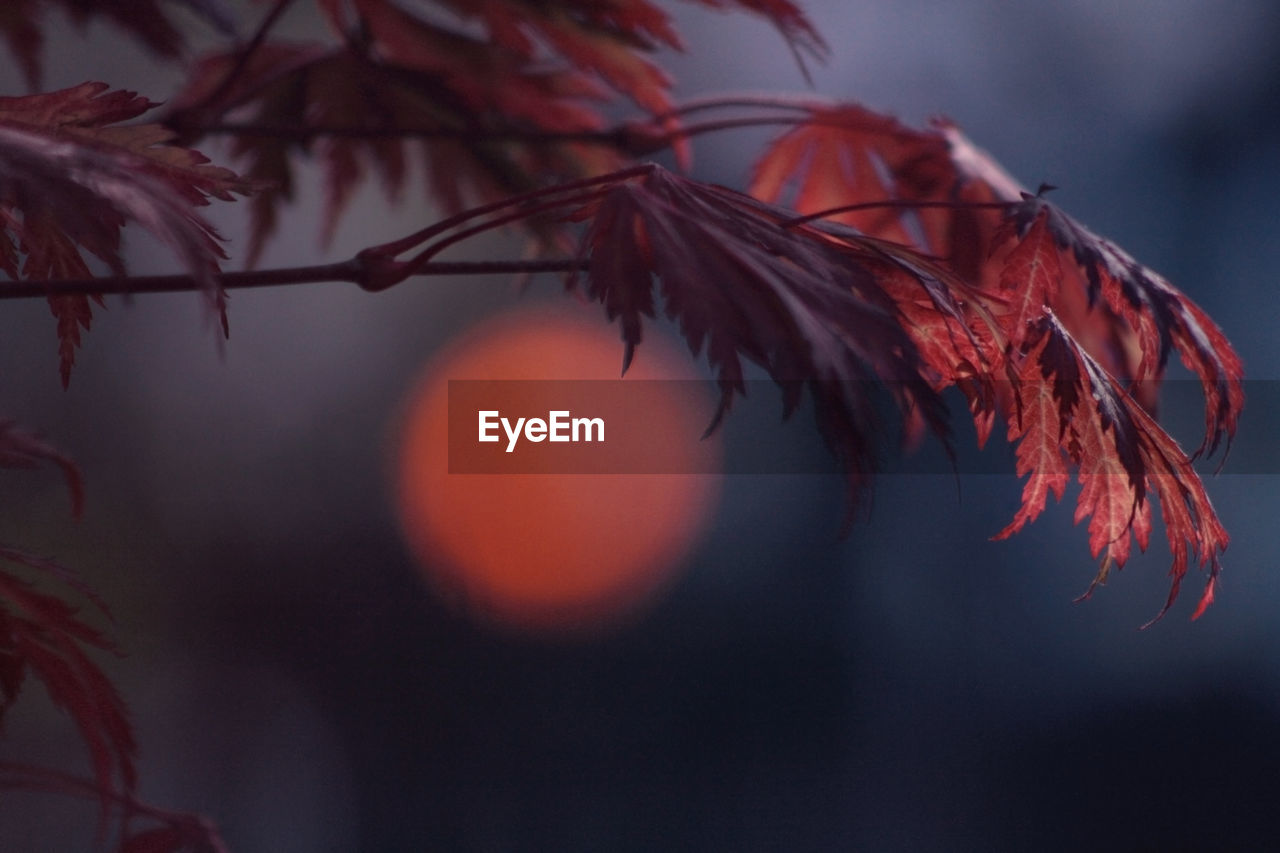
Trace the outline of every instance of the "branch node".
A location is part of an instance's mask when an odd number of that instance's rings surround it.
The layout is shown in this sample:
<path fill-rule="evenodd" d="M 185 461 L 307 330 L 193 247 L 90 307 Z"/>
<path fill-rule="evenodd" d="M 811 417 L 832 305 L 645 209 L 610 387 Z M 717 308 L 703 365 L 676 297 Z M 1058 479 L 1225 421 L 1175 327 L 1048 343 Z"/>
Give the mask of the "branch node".
<path fill-rule="evenodd" d="M 381 292 L 403 281 L 408 275 L 407 264 L 397 260 L 390 254 L 378 248 L 361 250 L 353 259 L 355 270 L 355 283 L 362 289 L 368 292 Z"/>

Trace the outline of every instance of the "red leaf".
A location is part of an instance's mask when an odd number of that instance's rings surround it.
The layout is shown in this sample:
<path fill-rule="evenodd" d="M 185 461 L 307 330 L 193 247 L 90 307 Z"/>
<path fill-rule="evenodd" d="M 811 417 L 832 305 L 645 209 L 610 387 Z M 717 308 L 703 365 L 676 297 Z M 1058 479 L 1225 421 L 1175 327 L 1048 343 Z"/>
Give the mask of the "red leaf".
<path fill-rule="evenodd" d="M 1185 364 L 1199 376 L 1206 399 L 1204 439 L 1196 453 L 1213 453 L 1224 439 L 1231 441 L 1243 404 L 1242 363 L 1221 331 L 1200 308 L 1158 274 L 1137 262 L 1121 248 L 1089 230 L 1041 198 L 1025 196 L 1022 202 L 1010 210 L 1009 218 L 1024 232 L 1032 221 L 1042 221 L 1060 250 L 1069 252 L 1087 278 L 1089 304 L 1100 299 L 1137 334 L 1142 358 L 1135 375 L 1121 378 L 1142 381 L 1159 380 L 1171 351 L 1176 350 Z"/>
<path fill-rule="evenodd" d="M 918 351 L 897 320 L 892 299 L 878 285 L 878 275 L 888 268 L 908 272 L 876 244 L 851 233 L 841 245 L 814 229 L 779 227 L 791 214 L 726 189 L 683 179 L 654 166 L 640 181 L 618 184 L 578 215 L 592 220 L 581 247 L 588 259 L 586 293 L 603 304 L 610 319 L 619 319 L 627 349 L 624 365 L 642 336 L 642 317 L 655 314 L 653 282 L 656 278 L 667 316 L 677 322 L 695 356 L 703 351 L 717 374 L 722 396 L 716 423 L 729 408 L 736 393 L 745 393 L 743 358 L 762 366 L 783 389 L 785 413 L 797 407 L 803 387 L 812 393 L 820 430 L 856 486 L 864 485 L 874 466 L 875 437 L 880 430 L 869 396 L 877 383 L 885 383 L 903 412 L 918 407 L 945 440 L 943 405 L 923 376 Z"/>
<path fill-rule="evenodd" d="M 192 276 L 202 283 L 219 306 L 222 298 L 216 280 L 219 259 L 224 257 L 216 231 L 192 209 L 214 198 L 230 200 L 233 193 L 248 193 L 253 187 L 227 170 L 212 166 L 198 152 L 165 144 L 174 134 L 156 125 L 120 125 L 115 123 L 136 117 L 154 105 L 130 91 L 108 91 L 105 83 L 87 83 L 57 92 L 17 98 L 0 98 L 0 221 L 6 237 L 0 243 L 15 246 L 26 258 L 19 268 L 16 253 L 0 250 L 0 266 L 16 277 L 37 280 L 91 277 L 84 252 L 99 258 L 116 276 L 124 273 L 120 253 L 120 229 L 128 220 L 138 223 L 172 248 Z M 51 307 L 58 320 L 61 372 L 66 385 L 82 329 L 88 329 L 92 314 L 86 297 L 51 298 Z"/>
<path fill-rule="evenodd" d="M 782 198 L 794 186 L 796 206 L 808 214 L 854 206 L 829 217 L 932 254 L 968 286 L 958 291 L 954 278 L 931 277 L 954 297 L 955 307 L 884 280 L 937 387 L 957 383 L 967 395 L 981 439 L 990 428 L 993 408 L 986 388 L 1007 349 L 1012 389 L 997 388 L 1012 440 L 1018 440 L 1018 472 L 1028 478 L 1019 512 L 999 537 L 1008 536 L 1041 513 L 1049 494 L 1062 495 L 1068 474 L 1063 456 L 1077 468 L 1082 487 L 1076 519 L 1090 518 L 1090 550 L 1105 557 L 1096 584 L 1129 556 L 1132 536 L 1145 548 L 1151 528 L 1149 493 L 1159 497 L 1173 554 L 1171 602 L 1193 554 L 1210 575 L 1197 616 L 1211 599 L 1226 538 L 1189 459 L 1148 415 L 1169 353 L 1175 349 L 1200 378 L 1206 398 L 1205 437 L 1196 453 L 1211 452 L 1233 435 L 1243 402 L 1241 361 L 1205 313 L 1162 278 L 1038 197 L 1029 196 L 995 161 L 945 120 L 929 131 L 915 131 L 861 107 L 814 107 L 811 120 L 780 138 L 757 165 L 753 190 L 766 199 Z M 812 227 L 831 234 L 834 227 L 815 220 Z"/>
<path fill-rule="evenodd" d="M 1061 367 L 1044 358 L 1044 351 L 1050 339 L 1048 335 L 1041 335 L 1037 344 L 1024 358 L 1014 378 L 1014 392 L 1016 396 L 1016 410 L 1008 419 L 1008 437 L 1011 442 L 1018 440 L 1016 472 L 1019 477 L 1029 476 L 1022 493 L 1021 506 L 1011 523 L 992 538 L 999 540 L 1007 538 L 1038 517 L 1045 507 L 1048 495 L 1052 493 L 1057 500 L 1061 500 L 1070 478 L 1062 447 L 1065 434 L 1065 425 L 1061 414 L 1065 402 L 1068 413 L 1072 408 L 1071 404 L 1055 395 L 1056 373 Z M 1074 372 L 1074 364 L 1066 368 Z"/>
<path fill-rule="evenodd" d="M 783 202 L 804 215 L 854 204 L 933 199 L 949 191 L 954 181 L 944 141 L 939 134 L 923 133 L 906 127 L 894 119 L 852 104 L 813 108 L 811 119 L 776 140 L 756 164 L 749 190 L 751 194 L 770 202 Z M 836 214 L 829 219 L 850 224 L 866 233 L 891 239 L 941 256 L 949 250 L 925 235 L 917 212 L 899 207 L 888 206 Z"/>
<path fill-rule="evenodd" d="M 538 142 L 537 134 L 595 130 L 604 121 L 589 105 L 603 93 L 579 73 L 535 69 L 476 40 L 435 28 L 400 11 L 379 6 L 379 26 L 395 34 L 381 59 L 366 58 L 349 49 L 275 43 L 261 46 L 232 86 L 210 101 L 239 59 L 235 52 L 203 60 L 168 120 L 173 126 L 199 128 L 214 115 L 243 116 L 252 132 L 236 135 L 232 156 L 245 161 L 247 176 L 272 185 L 254 199 L 249 264 L 253 265 L 275 227 L 279 206 L 293 196 L 295 154 L 316 156 L 326 174 L 327 204 L 322 236 L 327 241 L 353 192 L 369 171 L 376 171 L 390 200 L 400 196 L 411 151 L 405 138 L 420 134 L 433 199 L 448 212 L 463 210 L 474 197 L 487 202 L 529 190 L 548 177 L 574 177 L 618 167 L 619 154 L 603 146 L 585 147 L 575 142 Z"/>
<path fill-rule="evenodd" d="M 996 538 L 1007 537 L 1039 514 L 1050 491 L 1060 498 L 1065 486 L 1066 471 L 1061 454 L 1063 450 L 1077 469 L 1081 487 L 1075 514 L 1077 523 L 1088 517 L 1090 549 L 1095 558 L 1102 554 L 1101 568 L 1085 596 L 1105 580 L 1112 565 L 1123 567 L 1131 553 L 1131 536 L 1145 551 L 1151 528 L 1149 496 L 1153 490 L 1159 500 L 1172 556 L 1170 596 L 1157 619 L 1173 604 L 1192 555 L 1208 570 L 1208 580 L 1194 619 L 1211 602 L 1220 568 L 1218 558 L 1229 540 L 1188 457 L 1117 380 L 1104 372 L 1050 313 L 1033 330 L 1032 342 L 1013 387 L 1017 410 L 1009 414 L 1011 438 L 1020 434 L 1018 474 L 1030 475 L 1017 516 Z"/>
<path fill-rule="evenodd" d="M 132 791 L 137 782 L 134 758 L 136 747 L 125 706 L 108 679 L 86 653 L 88 647 L 115 652 L 115 646 L 105 636 L 79 619 L 74 609 L 60 599 L 37 591 L 28 583 L 0 569 L 0 659 L 5 661 L 6 680 L 12 682 L 12 672 L 29 668 L 44 683 L 52 701 L 71 715 L 90 753 L 94 782 L 101 793 L 104 819 L 114 793 Z M 6 704 L 13 699 L 6 684 Z"/>
<path fill-rule="evenodd" d="M 593 73 L 651 113 L 664 113 L 669 107 L 670 77 L 656 64 L 643 56 L 661 46 L 679 49 L 682 43 L 665 11 L 646 0 L 612 0 L 608 4 L 589 0 L 550 0 L 534 4 L 512 0 L 443 0 L 459 17 L 476 19 L 483 25 L 491 53 L 504 52 L 527 63 L 545 59 L 545 52 L 552 51 L 581 71 Z M 438 67 L 441 58 L 430 58 L 441 29 L 385 0 L 354 0 L 350 3 L 322 0 L 321 6 L 339 33 L 369 32 L 377 47 L 387 49 L 392 60 L 418 66 L 424 60 Z M 820 37 L 799 8 L 786 0 L 697 0 L 703 5 L 719 8 L 737 6 L 765 16 L 782 32 L 794 50 L 819 55 L 826 49 Z"/>
<path fill-rule="evenodd" d="M 1004 326 L 1008 335 L 1009 345 L 1020 352 L 1029 332 L 1029 327 L 1043 322 L 1045 308 L 1055 303 L 1060 282 L 1061 270 L 1057 248 L 1046 226 L 1046 217 L 1040 216 L 1033 220 L 1021 235 L 1014 249 L 1006 255 L 1000 277 L 1000 286 L 1011 301 Z"/>

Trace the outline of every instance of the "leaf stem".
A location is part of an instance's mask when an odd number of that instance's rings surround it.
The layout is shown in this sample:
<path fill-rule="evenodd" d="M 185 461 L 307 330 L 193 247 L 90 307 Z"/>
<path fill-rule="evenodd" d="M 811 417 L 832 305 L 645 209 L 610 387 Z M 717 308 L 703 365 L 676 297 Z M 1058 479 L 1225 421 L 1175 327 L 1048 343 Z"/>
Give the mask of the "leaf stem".
<path fill-rule="evenodd" d="M 229 93 L 246 69 L 253 56 L 264 42 L 269 33 L 294 0 L 278 0 L 269 10 L 248 42 L 240 52 L 235 63 L 218 85 L 197 104 L 186 111 L 194 113 L 198 112 L 216 103 Z"/>
<path fill-rule="evenodd" d="M 472 219 L 510 207 L 521 205 L 555 195 L 612 183 L 619 183 L 631 178 L 649 174 L 656 167 L 651 163 L 645 163 L 605 174 L 550 186 L 512 196 L 467 210 L 446 218 L 403 238 L 363 250 L 359 256 L 379 255 L 394 256 L 420 245 L 425 242 Z M 522 214 L 528 216 L 534 211 L 530 210 Z M 559 203 L 570 203 L 571 199 Z"/>
<path fill-rule="evenodd" d="M 672 117 L 688 115 L 697 112 L 730 108 L 766 108 L 811 113 L 819 106 L 813 98 L 772 95 L 739 94 L 727 96 L 712 96 L 688 100 L 654 116 L 656 120 Z"/>
<path fill-rule="evenodd" d="M 780 226 L 786 228 L 796 227 L 817 220 L 845 213 L 878 209 L 924 209 L 937 208 L 954 210 L 965 209 L 990 209 L 994 210 L 1007 209 L 1018 203 L 1012 202 L 972 202 L 898 199 L 886 199 L 829 208 L 779 222 Z"/>
<path fill-rule="evenodd" d="M 529 208 L 516 211 L 462 230 L 426 247 L 406 262 L 402 274 L 402 278 L 408 277 L 427 267 L 431 258 L 450 246 L 477 234 L 505 224 L 534 216 L 547 211 L 562 208 L 570 204 L 580 204 L 604 195 L 609 190 L 605 188 L 551 201 Z"/>

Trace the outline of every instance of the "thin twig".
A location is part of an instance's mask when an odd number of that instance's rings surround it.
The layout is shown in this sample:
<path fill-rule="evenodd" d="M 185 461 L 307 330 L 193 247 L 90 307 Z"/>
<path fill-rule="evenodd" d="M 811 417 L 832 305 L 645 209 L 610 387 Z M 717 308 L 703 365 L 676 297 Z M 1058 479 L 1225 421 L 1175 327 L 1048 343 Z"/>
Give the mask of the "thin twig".
<path fill-rule="evenodd" d="M 403 238 L 366 249 L 360 255 L 372 255 L 395 256 L 411 249 L 472 219 L 494 213 L 502 209 L 541 201 L 549 196 L 581 190 L 609 183 L 617 183 L 650 173 L 655 167 L 653 163 L 645 163 L 605 174 L 559 184 L 504 198 L 497 201 L 469 209 L 437 222 Z"/>
<path fill-rule="evenodd" d="M 213 91 L 194 106 L 188 109 L 189 112 L 198 112 L 217 102 L 230 92 L 237 80 L 244 72 L 253 56 L 264 42 L 270 31 L 294 0 L 278 0 L 264 17 L 250 40 L 241 51 L 234 65 Z"/>
<path fill-rule="evenodd" d="M 571 142 L 608 145 L 624 148 L 635 135 L 636 123 L 626 124 L 600 130 L 564 131 L 544 131 L 519 128 L 498 128 L 396 127 L 392 126 L 362 127 L 316 124 L 303 126 L 245 122 L 225 122 L 209 124 L 182 124 L 183 130 L 204 135 L 223 135 L 283 139 L 304 142 L 320 137 L 351 139 L 377 139 L 396 138 L 443 139 L 467 142 L 488 141 L 513 141 L 533 143 L 552 143 Z M 676 127 L 654 135 L 665 146 L 677 139 L 723 130 L 756 127 L 809 124 L 843 126 L 833 122 L 810 121 L 794 116 L 769 116 L 726 119 Z"/>
<path fill-rule="evenodd" d="M 938 208 L 955 210 L 962 209 L 1007 209 L 1017 204 L 1013 202 L 974 202 L 896 199 L 887 199 L 833 207 L 779 222 L 780 227 L 791 228 L 813 221 L 845 213 L 878 209 L 923 209 Z"/>
<path fill-rule="evenodd" d="M 406 262 L 402 273 L 403 277 L 408 277 L 427 267 L 431 259 L 448 247 L 485 231 L 516 221 L 538 215 L 551 210 L 560 209 L 572 204 L 578 205 L 600 197 L 609 191 L 606 187 L 563 198 L 557 198 L 529 208 L 522 208 L 518 210 L 462 230 L 427 246 Z"/>
<path fill-rule="evenodd" d="M 0 300 L 67 295 L 108 294 L 140 294 L 202 291 L 204 286 L 189 274 L 109 277 L 85 279 L 64 279 L 44 281 L 17 281 L 0 283 Z M 334 282 L 363 283 L 367 277 L 367 268 L 358 258 L 334 264 L 221 273 L 216 278 L 225 289 L 243 289 Z M 416 267 L 410 276 L 469 275 L 567 272 L 582 268 L 576 259 L 529 259 L 531 260 L 430 262 Z"/>

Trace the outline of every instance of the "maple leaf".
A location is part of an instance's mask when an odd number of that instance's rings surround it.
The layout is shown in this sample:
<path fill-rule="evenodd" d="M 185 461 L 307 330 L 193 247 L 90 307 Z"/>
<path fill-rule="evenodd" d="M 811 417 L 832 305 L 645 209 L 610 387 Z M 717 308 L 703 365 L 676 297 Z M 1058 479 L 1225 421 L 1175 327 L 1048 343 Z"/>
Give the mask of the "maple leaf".
<path fill-rule="evenodd" d="M 1045 307 L 1055 304 L 1062 275 L 1057 247 L 1046 224 L 1047 215 L 1037 217 L 1027 228 L 1025 234 L 1005 257 L 1000 274 L 999 286 L 1010 300 L 1005 328 L 1009 336 L 1008 345 L 1020 352 L 1032 326 L 1042 322 Z"/>
<path fill-rule="evenodd" d="M 197 151 L 166 144 L 174 134 L 159 125 L 119 125 L 155 106 L 150 101 L 126 90 L 109 91 L 107 84 L 90 82 L 56 92 L 22 97 L 0 97 L 0 268 L 17 280 L 81 279 L 93 277 L 85 253 L 103 262 L 115 276 L 125 274 L 120 252 L 120 230 L 129 221 L 136 222 L 166 244 L 222 310 L 223 304 L 216 277 L 223 253 L 216 230 L 193 210 L 214 198 L 231 201 L 233 193 L 248 194 L 254 187 L 228 170 L 210 165 Z M 58 323 L 61 373 L 64 387 L 68 382 L 81 332 L 91 323 L 90 296 L 54 296 L 49 301 Z"/>
<path fill-rule="evenodd" d="M 544 60 L 549 52 L 581 70 L 595 74 L 653 114 L 664 113 L 670 108 L 669 91 L 672 81 L 665 71 L 643 56 L 661 46 L 678 49 L 683 45 L 666 12 L 646 0 L 613 0 L 605 4 L 592 0 L 549 0 L 535 4 L 514 0 L 440 0 L 459 17 L 478 20 L 484 27 L 489 45 L 527 62 Z M 400 55 L 430 50 L 437 28 L 386 0 L 319 0 L 320 6 L 339 33 L 349 34 L 361 29 L 380 47 Z M 696 0 L 715 9 L 736 6 L 761 15 L 772 21 L 795 51 L 821 55 L 826 45 L 799 8 L 786 0 Z"/>
<path fill-rule="evenodd" d="M 870 244 L 893 260 L 893 266 L 882 267 L 876 281 L 894 303 L 901 323 L 915 345 L 923 363 L 922 373 L 938 391 L 955 386 L 964 394 L 974 422 L 979 447 L 984 446 L 993 429 L 998 406 L 998 386 L 993 378 L 1004 362 L 1004 352 L 993 330 L 999 326 L 986 310 L 975 289 L 946 269 L 894 244 L 875 241 L 819 221 L 813 227 L 846 243 Z M 905 445 L 913 447 L 930 428 L 921 410 L 913 410 L 906 426 Z"/>
<path fill-rule="evenodd" d="M 1089 517 L 1089 545 L 1094 557 L 1102 556 L 1101 567 L 1085 596 L 1105 580 L 1112 566 L 1123 567 L 1130 556 L 1132 540 L 1145 551 L 1151 530 L 1150 495 L 1157 495 L 1173 560 L 1171 592 L 1157 619 L 1174 603 L 1192 555 L 1209 573 L 1194 619 L 1212 602 L 1220 569 L 1219 556 L 1230 542 L 1188 457 L 1114 376 L 1107 375 L 1048 310 L 1030 333 L 1030 348 L 1023 356 L 1010 385 L 1016 406 L 1009 414 L 1009 439 L 1017 439 L 1018 474 L 1029 475 L 1018 514 L 995 538 L 1007 538 L 1040 514 L 1050 493 L 1061 499 L 1069 478 L 1066 459 L 1076 466 L 1081 487 L 1074 518 L 1077 523 Z"/>
<path fill-rule="evenodd" d="M 30 670 L 44 683 L 53 702 L 70 713 L 89 750 L 97 786 L 102 793 L 104 814 L 112 791 L 131 790 L 136 781 L 133 735 L 123 703 L 107 678 L 85 652 L 89 649 L 116 651 L 112 642 L 78 617 L 75 610 L 63 600 L 36 590 L 33 585 L 0 567 L 0 719 L 16 699 Z M 55 465 L 63 471 L 76 515 L 83 501 L 83 488 L 77 468 L 65 455 L 41 439 L 21 429 L 8 419 L 0 419 L 0 468 L 30 468 L 46 461 Z M 0 561 L 49 575 L 86 597 L 105 617 L 111 618 L 104 602 L 71 571 L 53 561 L 0 544 Z"/>
<path fill-rule="evenodd" d="M 294 186 L 293 155 L 315 156 L 326 173 L 327 204 L 321 242 L 326 244 L 347 201 L 368 172 L 377 171 L 390 201 L 398 200 L 408 157 L 404 139 L 420 138 L 431 195 L 448 213 L 529 191 L 543 184 L 617 170 L 630 155 L 672 145 L 685 163 L 689 146 L 671 109 L 669 77 L 644 55 L 661 46 L 679 48 L 682 44 L 666 13 L 646 0 L 564 0 L 535 4 L 505 0 L 442 2 L 460 18 L 478 21 L 481 30 L 446 25 L 423 4 L 390 3 L 385 0 L 316 0 L 343 42 L 341 47 L 266 42 L 202 59 L 173 103 L 166 124 L 193 139 L 212 129 L 234 133 L 232 156 L 246 163 L 245 174 L 273 187 L 255 198 L 247 265 L 253 266 L 276 226 L 280 204 L 290 200 Z M 770 19 L 796 51 L 819 56 L 826 46 L 801 10 L 787 0 L 697 0 L 710 8 L 740 8 Z M 634 122 L 607 133 L 599 105 L 611 97 L 610 89 L 627 96 L 655 116 L 648 123 Z M 548 221 L 530 220 L 534 235 L 544 245 L 562 239 Z"/>
<path fill-rule="evenodd" d="M 643 317 L 654 317 L 660 292 L 666 316 L 677 322 L 693 354 L 705 353 L 721 388 L 721 403 L 709 431 L 715 428 L 738 394 L 746 394 L 743 359 L 761 366 L 783 390 L 784 414 L 794 411 L 806 386 L 812 395 L 820 431 L 857 488 L 875 468 L 875 436 L 879 430 L 869 391 L 879 382 L 889 389 L 903 413 L 919 407 L 945 443 L 947 436 L 944 405 L 921 374 L 923 366 L 915 346 L 898 321 L 893 300 L 879 287 L 878 276 L 888 268 L 907 272 L 877 246 L 852 234 L 841 244 L 813 229 L 781 227 L 793 214 L 724 188 L 683 179 L 654 165 L 640 180 L 620 183 L 581 210 L 574 217 L 591 220 L 582 242 L 587 294 L 602 304 L 609 319 L 619 321 L 625 346 L 624 371 L 642 338 Z M 579 286 L 576 274 L 568 286 Z"/>
<path fill-rule="evenodd" d="M 1060 250 L 1068 253 L 1086 276 L 1088 303 L 1104 302 L 1114 316 L 1121 317 L 1136 333 L 1142 356 L 1132 379 L 1141 382 L 1158 379 L 1162 374 L 1170 353 L 1176 349 L 1185 365 L 1199 376 L 1205 397 L 1205 435 L 1195 455 L 1214 453 L 1221 443 L 1234 435 L 1243 401 L 1243 365 L 1222 332 L 1198 306 L 1157 273 L 1137 262 L 1119 246 L 1097 235 L 1042 198 L 1025 195 L 1020 203 L 1010 208 L 1008 216 L 1021 235 L 1037 231 L 1037 244 L 1043 244 L 1046 231 Z"/>
<path fill-rule="evenodd" d="M 778 201 L 794 187 L 794 206 L 805 215 L 847 207 L 862 207 L 834 215 L 867 232 L 916 247 L 941 259 L 965 279 L 1012 296 L 1007 332 L 1016 348 L 1024 342 L 1026 324 L 1035 322 L 1042 307 L 1049 306 L 1072 335 L 1107 372 L 1133 384 L 1134 393 L 1148 408 L 1155 405 L 1155 386 L 1173 349 L 1200 378 L 1206 398 L 1205 437 L 1198 452 L 1211 453 L 1233 434 L 1243 402 L 1242 365 L 1222 333 L 1195 303 L 1111 242 L 1095 234 L 1040 197 L 1030 195 L 985 152 L 973 145 L 953 123 L 940 119 L 928 130 L 913 130 L 884 115 L 853 105 L 812 106 L 810 120 L 778 138 L 756 165 L 751 191 L 760 198 Z M 1065 258 L 1052 258 L 1048 238 Z"/>
<path fill-rule="evenodd" d="M 1203 311 L 1164 279 L 1039 196 L 1032 196 L 947 120 L 918 131 L 856 105 L 812 105 L 809 120 L 778 138 L 756 165 L 751 191 L 765 200 L 790 199 L 814 228 L 833 235 L 836 221 L 931 255 L 963 281 L 938 275 L 883 279 L 937 388 L 958 384 L 967 396 L 981 442 L 986 439 L 997 411 L 1005 413 L 1010 441 L 1017 441 L 1017 472 L 1027 477 L 1018 514 L 996 538 L 1009 536 L 1042 513 L 1049 494 L 1062 498 L 1074 467 L 1081 485 L 1075 520 L 1089 519 L 1090 548 L 1103 561 L 1095 585 L 1129 558 L 1132 540 L 1145 550 L 1151 527 L 1151 495 L 1158 496 L 1173 556 L 1171 604 L 1193 555 L 1210 573 L 1196 616 L 1211 601 L 1226 537 L 1188 457 L 1149 415 L 1169 354 L 1175 351 L 1200 378 L 1205 397 L 1205 435 L 1195 454 L 1211 453 L 1233 436 L 1243 401 L 1241 363 L 1222 333 Z M 1002 365 L 1010 381 L 990 383 Z M 925 298 L 918 284 L 935 283 Z"/>
<path fill-rule="evenodd" d="M 749 188 L 750 194 L 767 201 L 784 203 L 801 213 L 808 214 L 864 202 L 919 201 L 941 197 L 954 181 L 945 142 L 939 134 L 923 133 L 907 127 L 892 118 L 854 104 L 812 106 L 810 118 L 774 141 L 755 164 Z M 842 212 L 826 218 L 851 225 L 868 234 L 893 239 L 943 256 L 947 250 L 924 234 L 916 210 L 886 205 L 879 208 Z"/>
<path fill-rule="evenodd" d="M 993 538 L 997 540 L 1008 538 L 1041 514 L 1051 493 L 1060 501 L 1069 483 L 1070 474 L 1062 447 L 1069 421 L 1063 421 L 1062 412 L 1074 412 L 1079 390 L 1075 361 L 1046 357 L 1045 351 L 1052 339 L 1048 334 L 1041 334 L 1036 345 L 1025 356 L 1013 375 L 1016 410 L 1008 419 L 1008 440 L 1017 443 L 1016 472 L 1019 477 L 1028 476 L 1021 498 L 1021 505 L 1012 521 Z"/>
<path fill-rule="evenodd" d="M 572 72 L 530 70 L 475 40 L 413 21 L 419 51 L 392 54 L 396 61 L 372 59 L 347 47 L 277 43 L 262 44 L 228 86 L 221 85 L 239 64 L 239 53 L 225 53 L 202 59 L 187 86 L 175 99 L 167 122 L 176 129 L 199 128 L 213 116 L 241 117 L 248 129 L 231 143 L 232 158 L 245 163 L 246 176 L 269 186 L 255 196 L 248 263 L 252 267 L 275 228 L 280 205 L 292 198 L 295 154 L 316 157 L 326 174 L 327 201 L 321 240 L 327 242 L 354 189 L 368 171 L 377 171 L 390 201 L 399 198 L 411 154 L 422 151 L 432 196 L 449 214 L 463 210 L 471 200 L 490 201 L 530 190 L 540 181 L 612 170 L 621 162 L 618 154 L 605 146 L 540 140 L 540 134 L 597 130 L 604 121 L 589 105 L 603 94 L 589 79 Z"/>
<path fill-rule="evenodd" d="M 28 668 L 41 680 L 54 704 L 70 713 L 89 751 L 95 783 L 102 793 L 104 816 L 112 791 L 131 791 L 136 786 L 135 741 L 124 703 L 107 677 L 87 654 L 88 648 L 115 652 L 114 643 L 78 617 L 74 608 L 61 599 L 36 590 L 33 585 L 0 568 L 0 692 L 0 707 L 6 707 L 15 697 Z M 0 558 L 38 566 L 44 561 L 33 561 L 10 549 L 3 549 Z"/>

